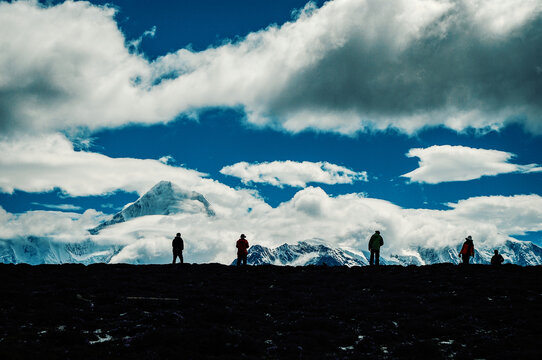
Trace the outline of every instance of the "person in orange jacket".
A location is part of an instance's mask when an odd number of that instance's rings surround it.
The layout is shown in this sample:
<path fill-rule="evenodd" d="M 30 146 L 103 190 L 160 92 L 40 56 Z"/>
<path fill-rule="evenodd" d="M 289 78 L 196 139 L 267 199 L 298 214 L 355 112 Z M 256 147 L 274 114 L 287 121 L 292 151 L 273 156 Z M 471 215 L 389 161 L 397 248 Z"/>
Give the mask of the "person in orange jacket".
<path fill-rule="evenodd" d="M 242 234 L 241 233 L 239 241 L 238 239 L 236 243 L 236 248 L 238 249 L 237 254 L 237 266 L 240 266 L 242 261 L 243 265 L 247 265 L 247 259 L 249 244 L 244 234 Z"/>
<path fill-rule="evenodd" d="M 462 259 L 464 265 L 468 265 L 469 263 L 470 257 L 474 257 L 474 246 L 472 237 L 470 235 L 464 240 L 466 240 L 462 247 L 461 251 L 459 252 L 459 256 L 463 258 Z"/>

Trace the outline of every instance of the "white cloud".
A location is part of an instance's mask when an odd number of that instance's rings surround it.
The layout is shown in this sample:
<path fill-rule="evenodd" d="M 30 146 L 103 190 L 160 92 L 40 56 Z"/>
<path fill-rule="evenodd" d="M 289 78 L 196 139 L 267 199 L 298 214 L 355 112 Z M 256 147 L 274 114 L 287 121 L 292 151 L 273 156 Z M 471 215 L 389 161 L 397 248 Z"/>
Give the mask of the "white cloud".
<path fill-rule="evenodd" d="M 156 123 L 170 121 L 178 115 L 211 106 L 244 106 L 249 122 L 261 125 L 272 125 L 294 132 L 309 129 L 350 133 L 364 129 L 393 127 L 412 132 L 429 125 L 444 125 L 454 129 L 500 127 L 508 121 L 522 121 L 533 132 L 542 133 L 540 103 L 537 95 L 542 79 L 537 71 L 542 45 L 537 37 L 542 7 L 539 1 L 439 0 L 336 0 L 325 3 L 320 10 L 309 4 L 293 21 L 249 34 L 246 38 L 199 52 L 182 49 L 151 62 L 128 50 L 127 42 L 114 19 L 114 10 L 84 2 L 69 2 L 47 7 L 32 1 L 0 2 L 0 66 L 3 70 L 0 79 L 0 128 L 2 132 L 114 127 L 132 123 Z"/>
<path fill-rule="evenodd" d="M 483 149 L 460 146 L 442 145 L 444 146 L 432 146 L 428 148 L 417 148 L 411 149 L 407 154 L 408 157 L 417 157 L 420 159 L 418 168 L 413 171 L 400 176 L 406 177 L 415 182 L 422 182 L 432 184 L 454 181 L 464 181 L 477 179 L 483 176 L 491 176 L 501 174 L 518 172 L 523 173 L 540 172 L 540 168 L 536 164 L 524 165 L 519 165 L 508 162 L 516 155 L 511 153 L 495 150 Z"/>
<path fill-rule="evenodd" d="M 266 183 L 272 185 L 281 187 L 285 185 L 296 187 L 306 187 L 308 183 L 341 184 L 351 184 L 355 181 L 367 181 L 367 173 L 363 171 L 361 172 L 356 172 L 344 167 L 326 162 L 309 162 L 307 161 L 299 162 L 289 161 L 277 161 L 252 164 L 245 162 L 240 162 L 233 165 L 224 167 L 220 171 L 222 174 L 234 176 L 239 178 L 245 183 Z"/>
<path fill-rule="evenodd" d="M 475 197 L 449 204 L 447 205 L 453 208 L 452 214 L 462 219 L 466 219 L 471 218 L 480 223 L 493 225 L 499 229 L 503 234 L 515 234 L 522 235 L 530 231 L 538 231 L 542 230 L 542 197 L 535 195 L 518 195 L 509 197 L 503 196 Z"/>
<path fill-rule="evenodd" d="M 475 23 L 476 24 L 494 36 L 502 36 L 522 26 L 527 21 L 534 18 L 540 10 L 541 5 L 538 0 L 526 0 L 519 3 L 514 0 L 502 0 L 498 1 L 484 0 L 476 0 L 472 1 L 466 1 L 465 5 L 472 16 Z"/>
<path fill-rule="evenodd" d="M 4 141 L 0 141 L 0 165 L 3 171 L 0 180 L 0 191 L 11 193 L 15 189 L 30 192 L 43 192 L 59 188 L 66 193 L 73 196 L 99 195 L 113 192 L 120 189 L 130 192 L 134 191 L 141 194 L 161 180 L 173 180 L 184 184 L 188 187 L 201 181 L 201 177 L 206 175 L 195 171 L 166 165 L 157 160 L 126 158 L 112 158 L 101 154 L 83 151 L 75 151 L 72 144 L 65 136 L 57 134 L 34 137 L 19 137 Z"/>

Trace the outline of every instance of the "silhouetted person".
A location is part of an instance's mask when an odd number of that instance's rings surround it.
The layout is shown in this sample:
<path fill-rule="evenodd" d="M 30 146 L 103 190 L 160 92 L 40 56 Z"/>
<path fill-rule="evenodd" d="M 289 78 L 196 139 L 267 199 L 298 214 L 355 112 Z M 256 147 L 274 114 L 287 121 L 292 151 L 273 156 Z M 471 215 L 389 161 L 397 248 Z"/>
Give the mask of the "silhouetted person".
<path fill-rule="evenodd" d="M 491 259 L 491 264 L 494 265 L 500 265 L 504 262 L 504 258 L 498 252 L 498 250 L 494 250 L 494 255 Z"/>
<path fill-rule="evenodd" d="M 474 246 L 472 237 L 469 235 L 465 240 L 467 241 L 465 241 L 459 254 L 461 257 L 464 265 L 468 265 L 469 263 L 470 257 L 474 257 Z"/>
<path fill-rule="evenodd" d="M 375 233 L 370 238 L 368 247 L 370 252 L 370 265 L 379 265 L 379 261 L 380 247 L 384 244 L 382 236 L 381 236 L 379 231 L 375 231 Z"/>
<path fill-rule="evenodd" d="M 183 264 L 183 255 L 182 253 L 184 249 L 184 243 L 180 233 L 177 233 L 175 238 L 174 238 L 172 242 L 173 254 L 173 264 L 177 263 L 176 262 L 176 258 L 179 257 L 180 263 Z"/>
<path fill-rule="evenodd" d="M 244 234 L 242 234 L 241 233 L 239 241 L 238 239 L 236 243 L 236 248 L 238 249 L 237 254 L 237 266 L 240 266 L 242 261 L 243 265 L 247 265 L 247 259 L 249 244 Z"/>

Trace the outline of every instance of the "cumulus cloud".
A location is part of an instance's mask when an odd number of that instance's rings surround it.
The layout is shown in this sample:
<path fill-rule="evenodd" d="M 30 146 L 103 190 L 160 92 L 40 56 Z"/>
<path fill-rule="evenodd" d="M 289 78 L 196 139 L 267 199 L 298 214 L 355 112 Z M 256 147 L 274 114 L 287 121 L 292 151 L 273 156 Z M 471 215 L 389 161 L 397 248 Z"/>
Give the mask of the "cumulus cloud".
<path fill-rule="evenodd" d="M 508 197 L 502 196 L 480 197 L 475 197 L 448 204 L 453 210 L 453 215 L 463 219 L 472 218 L 481 223 L 492 224 L 505 234 L 515 234 L 522 235 L 530 231 L 542 231 L 542 197 L 535 195 L 517 195 Z"/>
<path fill-rule="evenodd" d="M 72 144 L 65 136 L 57 134 L 34 137 L 18 137 L 10 140 L 0 141 L 0 164 L 3 173 L 0 179 L 0 191 L 11 193 L 15 189 L 30 192 L 44 192 L 59 188 L 67 194 L 73 196 L 101 195 L 121 189 L 130 192 L 134 191 L 141 194 L 159 181 L 172 179 L 178 182 L 189 184 L 199 182 L 203 174 L 196 171 L 166 165 L 157 160 L 126 158 L 113 158 L 97 153 L 82 151 L 75 151 Z"/>
<path fill-rule="evenodd" d="M 240 162 L 233 165 L 224 167 L 220 171 L 222 174 L 234 176 L 240 178 L 243 183 L 266 183 L 275 186 L 282 187 L 286 185 L 294 187 L 306 187 L 308 183 L 341 184 L 351 184 L 355 181 L 367 181 L 367 173 L 363 171 L 361 172 L 356 172 L 344 167 L 326 162 L 311 162 L 305 161 L 301 162 L 289 161 L 275 161 L 254 164 L 250 164 L 246 162 Z"/>
<path fill-rule="evenodd" d="M 54 6 L 44 6 L 35 1 L 0 2 L 0 65 L 3 69 L 0 81 L 0 131 L 114 127 L 129 123 L 153 123 L 170 121 L 180 113 L 211 106 L 243 106 L 249 123 L 275 126 L 294 132 L 311 129 L 349 133 L 365 129 L 394 127 L 410 132 L 432 125 L 444 125 L 454 129 L 500 127 L 510 121 L 520 121 L 534 133 L 542 133 L 542 106 L 538 97 L 542 89 L 541 54 L 542 6 L 538 0 L 515 1 L 467 0 L 336 0 L 325 3 L 319 10 L 309 3 L 292 21 L 249 34 L 245 38 L 199 52 L 183 49 L 149 62 L 140 55 L 128 50 L 130 46 L 114 20 L 115 10 L 82 2 L 67 2 Z"/>
<path fill-rule="evenodd" d="M 522 173 L 541 172 L 540 168 L 536 164 L 524 165 L 519 165 L 508 162 L 516 155 L 511 153 L 495 150 L 483 149 L 460 146 L 442 145 L 444 146 L 432 146 L 428 148 L 419 148 L 411 149 L 406 155 L 409 157 L 417 157 L 420 159 L 418 168 L 413 171 L 400 176 L 409 178 L 412 181 L 433 184 L 444 182 L 473 180 L 481 177 L 516 172 Z"/>

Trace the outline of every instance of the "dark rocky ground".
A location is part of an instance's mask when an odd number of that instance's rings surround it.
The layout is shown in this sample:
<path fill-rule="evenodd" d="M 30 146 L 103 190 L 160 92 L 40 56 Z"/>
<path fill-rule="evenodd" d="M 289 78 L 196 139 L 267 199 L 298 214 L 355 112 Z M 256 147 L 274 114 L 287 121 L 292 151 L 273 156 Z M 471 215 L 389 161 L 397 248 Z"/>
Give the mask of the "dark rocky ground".
<path fill-rule="evenodd" d="M 176 267 L 163 265 L 149 266 L 114 265 L 0 265 L 0 353 L 3 359 L 30 358 L 115 358 L 122 357 L 160 359 L 177 357 L 184 358 L 372 358 L 387 359 L 432 358 L 539 359 L 542 352 L 542 267 L 522 267 L 507 265 L 496 269 L 489 266 L 475 265 L 467 269 L 447 264 L 418 267 L 383 266 L 379 268 L 279 267 L 267 266 L 239 268 L 211 264 Z"/>

